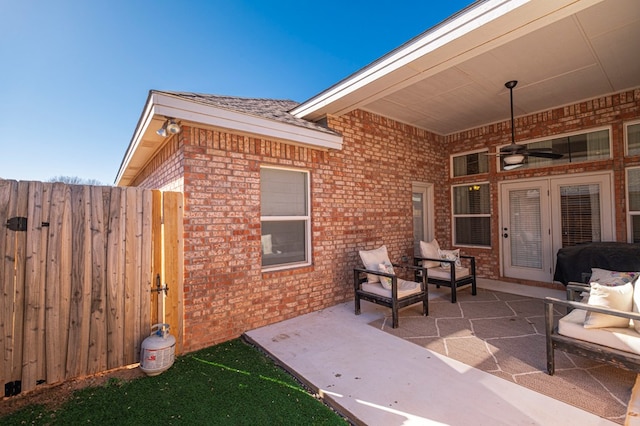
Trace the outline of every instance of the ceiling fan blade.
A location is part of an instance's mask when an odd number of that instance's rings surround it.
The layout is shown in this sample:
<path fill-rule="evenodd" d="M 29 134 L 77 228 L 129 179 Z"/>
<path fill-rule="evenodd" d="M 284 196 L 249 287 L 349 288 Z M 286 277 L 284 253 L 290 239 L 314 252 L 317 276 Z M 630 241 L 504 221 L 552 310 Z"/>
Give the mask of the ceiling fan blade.
<path fill-rule="evenodd" d="M 549 148 L 541 148 L 535 149 L 528 149 L 526 155 L 534 157 L 542 158 L 559 159 L 563 157 L 563 154 L 556 152 Z"/>
<path fill-rule="evenodd" d="M 526 147 L 523 145 L 515 144 L 513 143 L 508 145 L 501 148 L 499 153 L 502 154 L 507 155 L 511 155 L 517 153 L 522 153 L 526 151 Z"/>

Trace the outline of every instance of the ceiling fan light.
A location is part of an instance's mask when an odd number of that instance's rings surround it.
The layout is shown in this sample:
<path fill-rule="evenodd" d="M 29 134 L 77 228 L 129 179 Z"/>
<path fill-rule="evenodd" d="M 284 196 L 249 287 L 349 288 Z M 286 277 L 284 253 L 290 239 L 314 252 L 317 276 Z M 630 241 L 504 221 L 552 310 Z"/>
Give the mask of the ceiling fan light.
<path fill-rule="evenodd" d="M 505 156 L 503 160 L 504 160 L 505 165 L 512 166 L 513 165 L 521 165 L 526 157 L 522 154 L 513 154 L 511 155 Z"/>

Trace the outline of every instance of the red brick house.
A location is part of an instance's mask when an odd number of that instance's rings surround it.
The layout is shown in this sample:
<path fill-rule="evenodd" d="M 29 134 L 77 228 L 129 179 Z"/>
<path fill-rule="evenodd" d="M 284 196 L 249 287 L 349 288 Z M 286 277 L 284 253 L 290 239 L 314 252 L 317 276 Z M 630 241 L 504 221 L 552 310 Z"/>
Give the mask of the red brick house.
<path fill-rule="evenodd" d="M 415 240 L 437 238 L 442 246 L 455 247 L 477 257 L 478 277 L 552 288 L 555 255 L 560 247 L 583 241 L 640 241 L 640 57 L 640 4 L 635 0 L 481 0 L 304 103 L 283 100 L 251 99 L 177 92 L 151 91 L 117 176 L 116 184 L 184 192 L 184 346 L 186 352 L 239 336 L 242 332 L 353 299 L 352 268 L 360 263 L 357 251 L 387 245 L 393 261 L 413 254 Z M 519 80 L 514 90 L 515 141 L 531 148 L 551 148 L 564 154 L 560 160 L 528 157 L 523 166 L 506 171 L 498 150 L 511 142 L 510 96 L 504 82 Z M 179 123 L 179 131 L 162 136 L 156 132 L 172 119 Z"/>

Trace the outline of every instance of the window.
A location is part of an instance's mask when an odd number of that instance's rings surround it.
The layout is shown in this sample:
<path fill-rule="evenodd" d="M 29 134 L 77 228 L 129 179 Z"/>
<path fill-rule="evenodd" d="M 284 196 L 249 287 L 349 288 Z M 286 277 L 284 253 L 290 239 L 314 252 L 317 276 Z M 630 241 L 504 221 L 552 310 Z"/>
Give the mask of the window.
<path fill-rule="evenodd" d="M 262 268 L 267 269 L 281 269 L 293 266 L 309 265 L 311 261 L 309 185 L 309 173 L 304 171 L 263 167 L 261 171 L 261 226 Z"/>
<path fill-rule="evenodd" d="M 468 154 L 452 156 L 452 173 L 453 177 L 473 175 L 488 172 L 488 158 L 487 151 L 481 151 L 483 152 L 470 153 Z"/>
<path fill-rule="evenodd" d="M 453 206 L 454 240 L 454 245 L 487 246 L 491 246 L 490 205 L 490 188 L 488 183 L 476 183 L 456 186 L 452 187 Z"/>
<path fill-rule="evenodd" d="M 629 123 L 625 125 L 626 147 L 627 151 L 627 155 L 640 155 L 640 121 L 635 123 Z"/>
<path fill-rule="evenodd" d="M 608 128 L 595 131 L 542 140 L 524 144 L 529 150 L 542 148 L 551 149 L 564 155 L 559 159 L 553 159 L 528 156 L 523 167 L 524 168 L 531 168 L 555 166 L 570 163 L 578 163 L 606 159 L 610 158 L 610 132 Z M 504 170 L 504 165 L 501 160 L 501 170 Z"/>
<path fill-rule="evenodd" d="M 640 168 L 629 168 L 627 171 L 627 194 L 628 206 L 627 210 L 628 214 L 628 241 L 632 243 L 640 243 Z"/>

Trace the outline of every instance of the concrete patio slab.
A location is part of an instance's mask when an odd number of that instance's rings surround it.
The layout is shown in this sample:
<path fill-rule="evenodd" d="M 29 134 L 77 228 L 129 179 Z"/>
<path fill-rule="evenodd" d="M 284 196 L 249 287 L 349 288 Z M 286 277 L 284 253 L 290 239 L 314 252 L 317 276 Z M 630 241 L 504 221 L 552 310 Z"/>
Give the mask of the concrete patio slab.
<path fill-rule="evenodd" d="M 245 337 L 262 348 L 330 404 L 357 424 L 380 425 L 615 425 L 615 423 L 438 354 L 367 325 L 385 314 L 385 309 L 369 303 L 362 303 L 363 313 L 359 316 L 354 315 L 353 303 L 347 303 L 247 332 Z"/>

